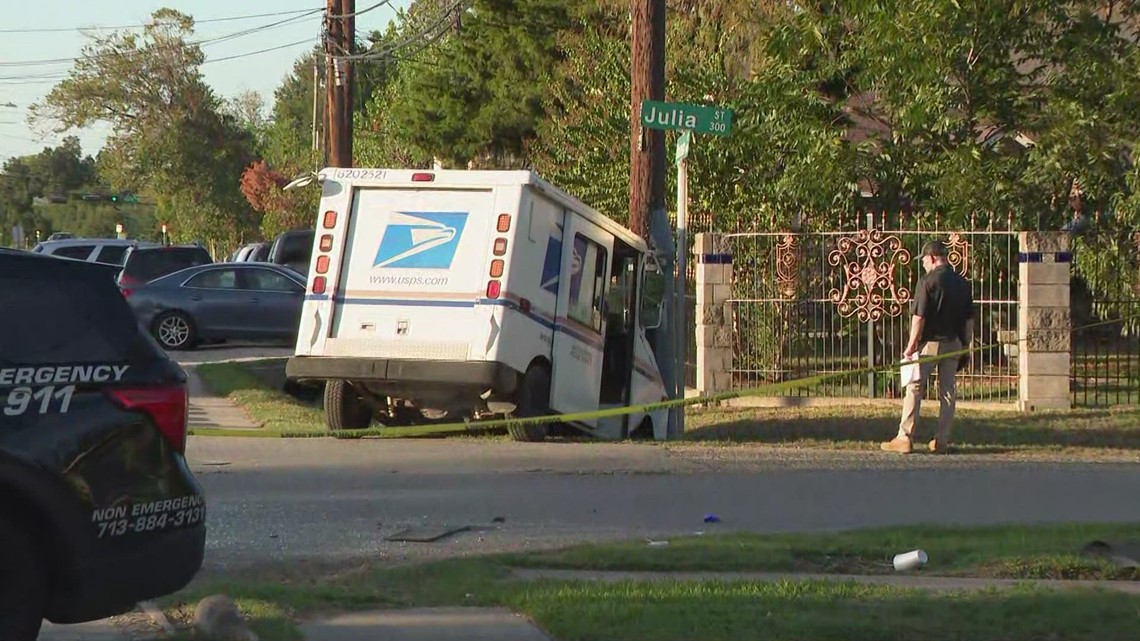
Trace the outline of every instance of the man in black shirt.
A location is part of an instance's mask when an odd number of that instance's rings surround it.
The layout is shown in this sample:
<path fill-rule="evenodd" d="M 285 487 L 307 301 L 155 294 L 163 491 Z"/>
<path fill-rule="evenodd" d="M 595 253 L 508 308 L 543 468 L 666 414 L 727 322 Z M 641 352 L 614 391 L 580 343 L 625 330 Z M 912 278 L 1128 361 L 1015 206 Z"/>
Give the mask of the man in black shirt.
<path fill-rule="evenodd" d="M 972 341 L 974 318 L 971 284 L 950 267 L 946 245 L 939 241 L 931 241 L 924 246 L 920 257 L 925 274 L 920 278 L 912 305 L 912 323 L 908 342 L 903 351 L 903 359 L 925 358 L 960 351 Z M 892 440 L 881 444 L 884 451 L 907 453 L 911 451 L 914 431 L 928 379 L 936 367 L 938 372 L 940 412 L 934 439 L 929 442 L 931 452 L 946 452 L 956 403 L 955 374 L 968 362 L 967 354 L 920 364 L 919 380 L 907 385 L 898 435 Z"/>

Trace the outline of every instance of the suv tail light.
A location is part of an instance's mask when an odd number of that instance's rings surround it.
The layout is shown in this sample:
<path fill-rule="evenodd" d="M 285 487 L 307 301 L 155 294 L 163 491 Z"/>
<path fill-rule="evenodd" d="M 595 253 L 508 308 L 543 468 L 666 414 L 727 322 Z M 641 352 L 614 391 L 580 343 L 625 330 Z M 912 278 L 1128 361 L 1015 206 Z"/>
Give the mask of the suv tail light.
<path fill-rule="evenodd" d="M 188 388 L 183 385 L 146 388 L 124 388 L 111 390 L 109 393 L 124 409 L 143 412 L 147 414 L 170 443 L 174 450 L 181 454 L 185 453 L 188 422 Z"/>

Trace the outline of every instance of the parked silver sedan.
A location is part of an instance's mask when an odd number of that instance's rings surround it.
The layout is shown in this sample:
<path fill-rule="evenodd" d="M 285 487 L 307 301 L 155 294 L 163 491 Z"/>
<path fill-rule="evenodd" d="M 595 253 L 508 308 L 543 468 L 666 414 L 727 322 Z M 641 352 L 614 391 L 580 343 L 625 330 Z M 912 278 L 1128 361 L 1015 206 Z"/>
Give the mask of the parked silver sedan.
<path fill-rule="evenodd" d="M 187 268 L 156 279 L 143 285 L 126 287 L 122 291 L 140 322 L 165 349 L 172 350 L 192 349 L 202 342 L 239 339 L 291 341 L 295 339 L 305 291 L 305 277 L 289 268 L 270 263 L 214 263 Z"/>

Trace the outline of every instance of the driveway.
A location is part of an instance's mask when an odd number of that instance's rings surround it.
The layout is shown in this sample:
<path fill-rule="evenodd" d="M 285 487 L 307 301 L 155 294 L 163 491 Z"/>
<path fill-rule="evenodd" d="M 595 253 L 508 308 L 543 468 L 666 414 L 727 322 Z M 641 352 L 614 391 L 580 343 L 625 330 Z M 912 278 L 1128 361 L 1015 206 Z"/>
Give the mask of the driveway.
<path fill-rule="evenodd" d="M 293 345 L 278 343 L 264 343 L 231 341 L 220 345 L 205 345 L 189 351 L 176 351 L 168 352 L 171 357 L 183 366 L 190 366 L 199 364 L 232 361 L 255 360 L 269 358 L 287 358 L 293 354 Z"/>

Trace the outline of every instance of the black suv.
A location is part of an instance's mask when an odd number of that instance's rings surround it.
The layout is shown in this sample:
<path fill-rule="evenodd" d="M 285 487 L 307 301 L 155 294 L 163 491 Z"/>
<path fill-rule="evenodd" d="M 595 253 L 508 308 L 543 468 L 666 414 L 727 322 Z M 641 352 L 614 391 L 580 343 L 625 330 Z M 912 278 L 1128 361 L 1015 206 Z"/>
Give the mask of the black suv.
<path fill-rule="evenodd" d="M 129 287 L 146 283 L 158 278 L 187 268 L 214 262 L 210 254 L 204 247 L 197 245 L 181 245 L 183 246 L 132 247 L 127 251 L 119 277 L 120 287 Z"/>
<path fill-rule="evenodd" d="M 138 602 L 177 592 L 191 581 L 202 565 L 206 532 L 204 495 L 185 460 L 188 416 L 187 376 L 140 327 L 114 281 L 116 268 L 0 249 L 0 340 L 0 640 L 17 641 L 35 640 L 44 618 L 56 623 L 75 623 L 99 619 L 131 610 Z"/>
<path fill-rule="evenodd" d="M 269 251 L 268 262 L 286 266 L 303 275 L 308 274 L 315 235 L 315 229 L 295 229 L 279 234 L 272 243 Z"/>

